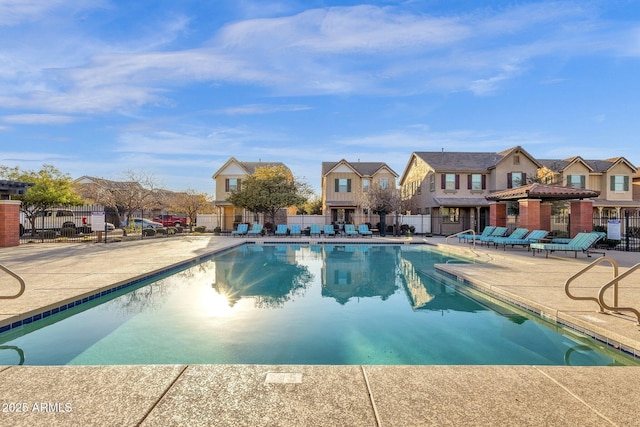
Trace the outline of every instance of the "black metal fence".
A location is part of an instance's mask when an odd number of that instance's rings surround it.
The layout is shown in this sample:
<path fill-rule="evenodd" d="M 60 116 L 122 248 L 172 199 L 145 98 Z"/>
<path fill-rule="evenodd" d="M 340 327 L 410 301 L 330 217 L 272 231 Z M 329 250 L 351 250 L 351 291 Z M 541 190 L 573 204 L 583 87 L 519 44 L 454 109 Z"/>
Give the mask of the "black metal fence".
<path fill-rule="evenodd" d="M 20 243 L 54 243 L 103 242 L 137 239 L 168 237 L 181 234 L 188 230 L 181 227 L 166 227 L 154 228 L 141 226 L 128 228 L 122 227 L 120 218 L 115 211 L 100 205 L 88 205 L 84 206 L 59 206 L 31 215 L 21 211 L 19 231 L 20 235 Z M 97 219 L 101 223 L 96 228 L 92 222 Z"/>

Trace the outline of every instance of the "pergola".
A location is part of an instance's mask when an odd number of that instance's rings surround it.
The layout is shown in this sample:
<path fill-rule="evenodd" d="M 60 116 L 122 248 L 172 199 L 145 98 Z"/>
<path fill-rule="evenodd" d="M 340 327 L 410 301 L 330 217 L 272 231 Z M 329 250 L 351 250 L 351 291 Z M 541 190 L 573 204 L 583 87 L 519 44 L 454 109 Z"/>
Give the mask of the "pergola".
<path fill-rule="evenodd" d="M 490 225 L 506 226 L 506 203 L 500 202 L 515 201 L 519 202 L 519 226 L 530 229 L 550 229 L 551 221 L 551 201 L 571 200 L 570 206 L 572 219 L 571 224 L 570 235 L 573 236 L 581 231 L 592 231 L 593 223 L 593 203 L 591 199 L 599 196 L 599 191 L 535 183 L 500 191 L 491 194 L 485 198 L 493 202 L 490 206 Z"/>

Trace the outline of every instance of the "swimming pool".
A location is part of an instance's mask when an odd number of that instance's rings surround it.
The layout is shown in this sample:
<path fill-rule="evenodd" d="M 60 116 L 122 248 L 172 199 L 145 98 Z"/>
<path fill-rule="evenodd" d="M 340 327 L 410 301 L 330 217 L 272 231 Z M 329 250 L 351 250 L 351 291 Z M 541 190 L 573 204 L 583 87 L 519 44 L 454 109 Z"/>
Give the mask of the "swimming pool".
<path fill-rule="evenodd" d="M 469 261 L 441 253 L 422 245 L 326 245 L 247 245 L 215 255 L 192 267 L 136 285 L 132 290 L 118 292 L 0 335 L 0 364 L 56 365 L 167 364 L 229 363 L 234 364 L 441 364 L 598 365 L 637 364 L 635 360 L 596 341 L 579 336 L 513 307 L 485 299 L 481 295 L 458 292 L 433 270 L 436 263 Z"/>

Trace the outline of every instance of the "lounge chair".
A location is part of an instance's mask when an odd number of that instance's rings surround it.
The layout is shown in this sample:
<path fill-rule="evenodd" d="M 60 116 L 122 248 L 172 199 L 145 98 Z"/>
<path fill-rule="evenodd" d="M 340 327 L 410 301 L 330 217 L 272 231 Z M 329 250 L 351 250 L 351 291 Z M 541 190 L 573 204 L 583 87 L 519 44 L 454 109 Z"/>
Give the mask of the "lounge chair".
<path fill-rule="evenodd" d="M 499 245 L 503 245 L 505 251 L 507 245 L 511 245 L 512 248 L 517 245 L 520 246 L 525 246 L 528 250 L 531 243 L 536 243 L 545 238 L 549 233 L 548 231 L 539 229 L 538 230 L 533 230 L 532 232 L 520 239 L 510 237 L 512 236 L 495 238 L 493 242 L 497 248 Z"/>
<path fill-rule="evenodd" d="M 251 230 L 250 229 L 247 233 L 248 236 L 258 236 L 256 237 L 262 236 L 263 226 L 263 225 L 258 223 L 254 223 Z"/>
<path fill-rule="evenodd" d="M 487 236 L 481 236 L 475 240 L 480 243 L 481 246 L 484 242 L 488 245 L 493 242 L 494 239 L 498 237 L 504 237 L 508 230 L 508 228 L 506 227 L 495 227 L 495 228 L 492 233 Z"/>
<path fill-rule="evenodd" d="M 243 236 L 247 234 L 248 230 L 248 224 L 244 223 L 240 223 L 242 224 L 238 224 L 237 229 L 231 232 L 232 237 L 241 236 Z"/>
<path fill-rule="evenodd" d="M 355 226 L 352 224 L 345 224 L 345 225 L 344 229 L 347 236 L 348 237 L 353 237 L 358 236 L 358 232 L 355 230 Z"/>
<path fill-rule="evenodd" d="M 301 237 L 301 228 L 299 224 L 292 224 L 290 228 L 290 236 L 295 237 L 293 236 Z"/>
<path fill-rule="evenodd" d="M 591 249 L 597 242 L 606 236 L 606 233 L 600 232 L 582 232 L 577 234 L 573 239 L 567 243 L 534 243 L 530 244 L 534 257 L 537 250 L 538 251 L 545 250 L 547 259 L 550 252 L 557 251 L 564 251 L 569 252 L 573 251 L 576 258 L 578 252 L 586 253 L 588 257 L 590 257 Z"/>
<path fill-rule="evenodd" d="M 516 228 L 514 231 L 507 236 L 497 237 L 491 239 L 491 242 L 497 247 L 496 241 L 499 239 L 510 238 L 517 239 L 521 239 L 525 237 L 529 231 L 527 228 Z"/>
<path fill-rule="evenodd" d="M 320 237 L 321 233 L 320 226 L 317 224 L 311 224 L 310 227 L 310 237 L 311 237 L 315 236 Z"/>
<path fill-rule="evenodd" d="M 494 226 L 488 226 L 483 229 L 483 230 L 481 234 L 461 234 L 457 236 L 459 238 L 459 242 L 463 241 L 469 241 L 473 242 L 474 239 L 477 239 L 482 236 L 488 236 L 494 231 L 496 227 Z"/>
<path fill-rule="evenodd" d="M 286 224 L 278 224 L 274 233 L 275 236 L 286 236 L 288 232 L 288 229 Z"/>
<path fill-rule="evenodd" d="M 360 236 L 365 236 L 363 237 L 369 236 L 367 237 L 372 237 L 373 233 L 370 230 L 367 224 L 360 224 L 358 227 L 358 232 Z"/>
<path fill-rule="evenodd" d="M 335 237 L 335 230 L 333 225 L 331 224 L 325 224 L 323 230 L 325 237 L 326 237 L 330 236 Z"/>

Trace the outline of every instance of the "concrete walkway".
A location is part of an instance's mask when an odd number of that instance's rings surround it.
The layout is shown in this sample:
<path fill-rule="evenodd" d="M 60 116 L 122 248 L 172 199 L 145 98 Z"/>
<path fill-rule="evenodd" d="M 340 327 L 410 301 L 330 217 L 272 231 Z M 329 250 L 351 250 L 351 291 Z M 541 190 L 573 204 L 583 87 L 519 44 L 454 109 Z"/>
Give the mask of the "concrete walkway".
<path fill-rule="evenodd" d="M 639 400 L 640 367 L 450 366 L 340 366 L 154 365 L 144 366 L 31 367 L 27 366 L 0 367 L 0 426 L 77 425 L 115 425 L 300 426 L 522 425 L 640 425 L 637 409 Z M 0 262 L 22 276 L 28 285 L 25 293 L 19 300 L 0 300 L 0 327 L 53 307 L 130 280 L 244 242 L 230 237 L 183 236 L 170 238 L 108 244 L 32 245 L 0 249 Z M 595 259 L 555 253 L 548 258 L 518 249 L 475 248 L 458 243 L 457 239 L 427 238 L 427 242 L 478 260 L 472 265 L 446 264 L 438 268 L 541 313 L 552 320 L 556 319 L 597 333 L 607 341 L 631 350 L 640 348 L 639 328 L 631 316 L 598 313 L 594 302 L 572 301 L 564 295 L 563 281 Z M 590 277 L 576 284 L 576 291 L 591 293 L 610 278 L 610 266 L 597 266 Z M 639 308 L 638 279 L 634 277 L 621 286 L 621 302 Z M 609 253 L 625 269 L 640 261 L 638 253 Z M 18 285 L 6 275 L 1 275 L 0 288 L 3 296 L 16 291 Z M 296 244 L 309 239 L 293 239 Z"/>

